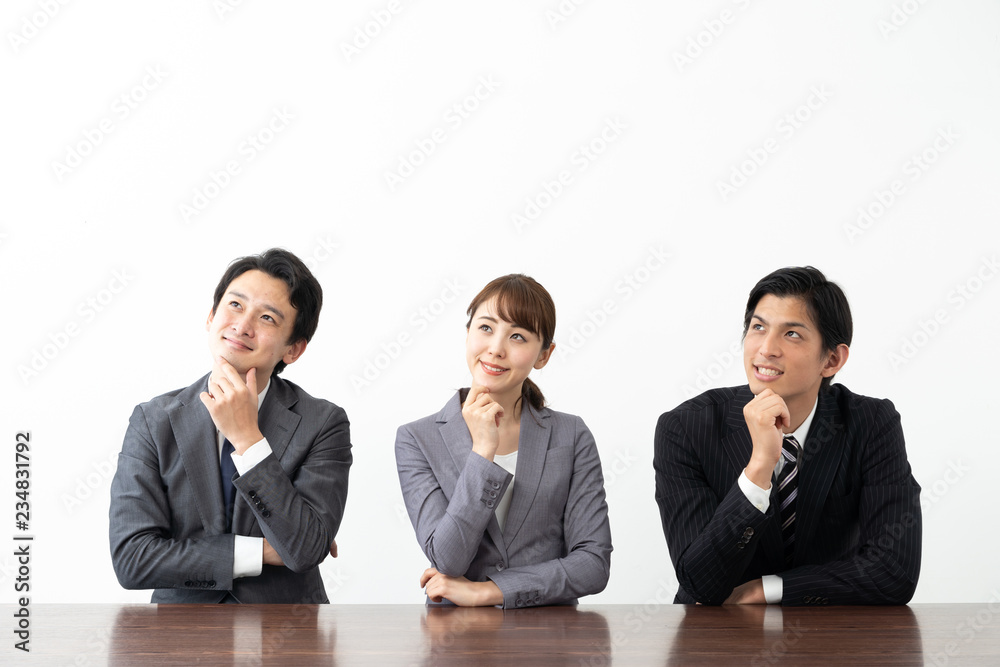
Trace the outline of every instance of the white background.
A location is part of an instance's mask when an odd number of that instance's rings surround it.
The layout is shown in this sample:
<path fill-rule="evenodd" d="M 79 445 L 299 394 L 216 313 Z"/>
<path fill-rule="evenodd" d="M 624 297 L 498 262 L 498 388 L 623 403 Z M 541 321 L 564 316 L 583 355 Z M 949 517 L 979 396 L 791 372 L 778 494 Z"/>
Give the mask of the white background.
<path fill-rule="evenodd" d="M 133 405 L 198 378 L 210 368 L 203 326 L 216 282 L 230 259 L 280 244 L 309 260 L 326 293 L 318 335 L 285 377 L 347 408 L 355 450 L 348 507 L 338 539 L 342 556 L 321 566 L 334 603 L 422 602 L 417 578 L 426 565 L 403 509 L 392 455 L 396 426 L 437 411 L 468 378 L 463 349 L 466 305 L 480 287 L 499 274 L 526 271 L 549 289 L 559 309 L 556 358 L 536 378 L 553 408 L 582 415 L 597 438 L 605 470 L 615 552 L 609 586 L 588 602 L 638 604 L 676 586 L 653 496 L 652 439 L 657 416 L 704 387 L 744 383 L 738 344 L 747 292 L 760 277 L 779 266 L 813 264 L 844 287 L 854 308 L 855 338 L 849 363 L 836 379 L 858 393 L 891 398 L 902 415 L 913 472 L 924 489 L 924 559 L 915 602 L 978 602 L 1000 596 L 996 527 L 997 434 L 992 429 L 1000 287 L 997 273 L 1000 86 L 1000 7 L 994 2 L 750 2 L 672 3 L 611 1 L 551 2 L 402 2 L 392 14 L 385 3 L 174 3 L 9 1 L 4 3 L 0 55 L 3 195 L 0 199 L 0 280 L 4 317 L 3 452 L 0 535 L 14 536 L 13 447 L 17 430 L 31 430 L 32 597 L 34 602 L 147 601 L 150 591 L 124 591 L 112 574 L 107 535 L 110 478 Z M 15 600 L 13 548 L 0 549 L 0 599 Z"/>

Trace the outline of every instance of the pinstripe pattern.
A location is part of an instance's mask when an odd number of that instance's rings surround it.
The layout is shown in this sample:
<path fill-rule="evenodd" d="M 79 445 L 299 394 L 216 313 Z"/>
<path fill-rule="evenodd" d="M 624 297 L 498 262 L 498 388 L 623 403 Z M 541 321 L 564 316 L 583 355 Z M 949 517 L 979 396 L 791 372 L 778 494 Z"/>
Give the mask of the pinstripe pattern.
<path fill-rule="evenodd" d="M 776 485 L 772 483 L 772 502 L 766 514 L 754 508 L 736 482 L 752 453 L 752 442 L 741 411 L 752 396 L 747 386 L 709 390 L 659 417 L 654 442 L 656 497 L 669 550 L 680 585 L 675 602 L 721 604 L 737 585 L 771 573 L 783 576 L 783 604 L 902 604 L 911 598 L 918 579 L 921 549 L 920 488 L 910 473 L 899 416 L 890 401 L 857 395 L 837 383 L 820 392 L 817 408 L 800 462 L 796 508 L 796 547 L 791 567 L 785 567 Z"/>

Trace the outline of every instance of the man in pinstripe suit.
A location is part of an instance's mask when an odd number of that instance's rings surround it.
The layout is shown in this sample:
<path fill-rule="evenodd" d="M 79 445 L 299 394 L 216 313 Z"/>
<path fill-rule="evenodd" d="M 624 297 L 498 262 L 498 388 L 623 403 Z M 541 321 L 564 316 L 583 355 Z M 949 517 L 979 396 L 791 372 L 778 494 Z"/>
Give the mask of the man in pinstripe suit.
<path fill-rule="evenodd" d="M 843 291 L 812 266 L 780 269 L 763 278 L 750 293 L 744 320 L 744 363 L 749 385 L 711 390 L 662 415 L 656 427 L 654 460 L 656 491 L 664 532 L 680 586 L 675 603 L 886 604 L 906 604 L 914 593 L 919 573 L 921 546 L 920 488 L 910 472 L 898 413 L 890 401 L 858 395 L 831 380 L 848 359 L 853 327 L 849 306 Z M 792 506 L 783 515 L 777 486 L 793 471 Z M 784 445 L 792 454 L 782 454 L 784 439 L 792 434 L 798 446 Z"/>

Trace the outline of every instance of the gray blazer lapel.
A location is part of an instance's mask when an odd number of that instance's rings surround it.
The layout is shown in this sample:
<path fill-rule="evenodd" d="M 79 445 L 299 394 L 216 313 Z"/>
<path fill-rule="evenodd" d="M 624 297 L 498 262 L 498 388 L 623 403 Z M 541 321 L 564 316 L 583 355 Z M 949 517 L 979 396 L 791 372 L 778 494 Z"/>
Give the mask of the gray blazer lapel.
<path fill-rule="evenodd" d="M 439 433 L 449 453 L 453 468 L 447 471 L 434 470 L 438 480 L 449 499 L 454 492 L 457 481 L 472 451 L 472 442 L 470 433 L 461 412 L 463 392 L 456 392 L 455 396 L 448 402 L 439 414 L 436 420 L 439 425 Z M 487 525 L 487 532 L 506 561 L 507 557 L 502 533 L 495 514 Z"/>
<path fill-rule="evenodd" d="M 190 502 L 195 505 L 208 534 L 220 534 L 225 532 L 225 528 L 217 442 L 217 431 L 206 408 L 201 402 L 199 395 L 207 386 L 207 376 L 177 395 L 178 404 L 168 411 L 168 416 L 178 450 L 186 472 L 194 490 L 194 496 Z"/>
<path fill-rule="evenodd" d="M 289 409 L 296 404 L 297 399 L 286 383 L 276 376 L 270 379 L 271 385 L 258 412 L 258 427 L 266 439 L 276 459 L 280 462 L 302 417 Z M 251 534 L 256 518 L 246 503 L 238 494 L 234 507 L 233 532 L 239 534 Z"/>
<path fill-rule="evenodd" d="M 541 478 L 551 433 L 548 421 L 550 416 L 547 409 L 537 412 L 533 411 L 530 406 L 524 404 L 521 414 L 517 461 L 510 504 L 503 533 L 505 542 L 508 546 L 517 535 L 533 503 Z"/>
<path fill-rule="evenodd" d="M 808 433 L 801 469 L 799 473 L 798 496 L 796 503 L 796 543 L 809 543 L 819 526 L 818 522 L 827 499 L 831 485 L 846 449 L 844 442 L 844 428 L 835 399 L 830 392 L 820 390 L 817 411 Z"/>

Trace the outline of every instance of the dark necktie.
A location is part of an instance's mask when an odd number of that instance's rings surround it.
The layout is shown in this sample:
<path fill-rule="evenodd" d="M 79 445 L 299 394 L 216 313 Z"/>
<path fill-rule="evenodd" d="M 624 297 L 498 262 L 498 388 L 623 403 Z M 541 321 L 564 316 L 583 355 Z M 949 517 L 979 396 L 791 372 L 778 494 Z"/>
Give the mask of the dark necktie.
<path fill-rule="evenodd" d="M 801 448 L 796 439 L 791 436 L 784 436 L 782 451 L 785 463 L 777 479 L 783 542 L 785 549 L 785 559 L 786 565 L 791 566 L 794 548 L 797 490 L 798 460 L 800 456 Z"/>
<path fill-rule="evenodd" d="M 223 443 L 220 461 L 220 472 L 225 513 L 225 519 L 226 531 L 231 533 L 235 498 L 235 488 L 231 480 L 237 471 L 231 455 L 236 450 L 227 438 Z"/>

